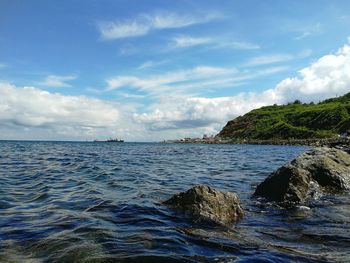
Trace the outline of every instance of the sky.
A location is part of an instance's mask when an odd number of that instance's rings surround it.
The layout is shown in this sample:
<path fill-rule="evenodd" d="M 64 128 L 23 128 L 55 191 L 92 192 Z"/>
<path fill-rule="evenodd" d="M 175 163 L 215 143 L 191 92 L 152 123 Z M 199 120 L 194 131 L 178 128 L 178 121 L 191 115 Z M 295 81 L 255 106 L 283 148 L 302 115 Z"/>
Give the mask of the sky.
<path fill-rule="evenodd" d="M 298 99 L 304 102 L 318 101 L 350 92 L 350 0 L 264 0 L 222 0 L 218 1 L 202 0 L 74 0 L 48 1 L 0 0 L 0 139 L 43 140 L 89 140 L 116 137 L 129 141 L 157 141 L 187 137 L 200 137 L 204 134 L 216 135 L 228 121 L 255 108 L 272 104 L 284 104 Z"/>

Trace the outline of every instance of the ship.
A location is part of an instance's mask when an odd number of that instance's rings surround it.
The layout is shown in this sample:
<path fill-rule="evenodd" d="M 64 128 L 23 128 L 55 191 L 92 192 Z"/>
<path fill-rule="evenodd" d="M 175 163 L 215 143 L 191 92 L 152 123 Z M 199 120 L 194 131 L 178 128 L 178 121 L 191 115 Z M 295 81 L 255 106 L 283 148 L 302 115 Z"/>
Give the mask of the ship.
<path fill-rule="evenodd" d="M 109 138 L 111 139 L 106 140 L 106 142 L 124 142 L 124 140 L 116 138 L 115 139 Z"/>
<path fill-rule="evenodd" d="M 116 138 L 112 139 L 114 138 L 109 138 L 111 139 L 103 140 L 97 140 L 97 139 L 93 141 L 96 142 L 115 142 L 120 143 L 124 142 L 124 140 Z"/>

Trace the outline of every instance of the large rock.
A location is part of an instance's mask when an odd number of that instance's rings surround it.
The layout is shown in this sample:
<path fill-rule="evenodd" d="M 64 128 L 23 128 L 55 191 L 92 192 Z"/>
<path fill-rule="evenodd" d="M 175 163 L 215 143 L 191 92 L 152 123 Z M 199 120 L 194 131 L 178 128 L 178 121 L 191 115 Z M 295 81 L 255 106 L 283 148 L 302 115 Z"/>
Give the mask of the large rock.
<path fill-rule="evenodd" d="M 163 203 L 169 205 L 175 208 L 183 211 L 189 214 L 197 221 L 209 220 L 221 224 L 228 224 L 242 218 L 244 213 L 238 197 L 235 193 L 218 191 L 208 186 L 202 185 L 198 185 L 186 191 L 175 195 Z"/>
<path fill-rule="evenodd" d="M 289 163 L 283 166 L 274 172 L 263 182 L 256 189 L 254 195 L 264 197 L 269 200 L 286 203 L 302 203 L 313 197 L 319 192 L 336 192 L 350 189 L 350 155 L 344 151 L 333 148 L 328 148 L 324 147 L 314 149 L 301 155 Z"/>

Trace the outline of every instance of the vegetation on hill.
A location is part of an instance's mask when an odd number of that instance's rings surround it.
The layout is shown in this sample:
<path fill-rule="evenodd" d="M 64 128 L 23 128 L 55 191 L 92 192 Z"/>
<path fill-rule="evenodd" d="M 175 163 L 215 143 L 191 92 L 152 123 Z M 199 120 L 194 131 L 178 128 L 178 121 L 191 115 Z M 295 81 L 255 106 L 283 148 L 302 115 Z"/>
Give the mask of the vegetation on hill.
<path fill-rule="evenodd" d="M 342 134 L 350 129 L 350 92 L 344 96 L 326 100 L 316 104 L 312 103 L 307 104 L 303 104 L 298 100 L 287 105 L 276 105 L 259 108 L 251 111 L 243 116 L 239 116 L 233 120 L 229 121 L 218 135 L 220 138 L 238 140 L 246 139 L 251 140 L 269 140 L 274 139 L 279 140 L 300 139 L 323 138 L 327 138 Z"/>

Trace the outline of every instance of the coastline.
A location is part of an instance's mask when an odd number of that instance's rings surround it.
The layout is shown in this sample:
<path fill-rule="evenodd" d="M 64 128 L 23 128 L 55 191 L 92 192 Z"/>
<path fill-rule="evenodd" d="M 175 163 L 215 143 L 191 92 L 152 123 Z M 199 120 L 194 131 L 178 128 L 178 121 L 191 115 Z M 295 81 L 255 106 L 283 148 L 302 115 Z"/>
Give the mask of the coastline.
<path fill-rule="evenodd" d="M 227 140 L 214 138 L 212 139 L 201 139 L 199 138 L 189 139 L 190 138 L 178 140 L 163 141 L 163 143 L 173 143 L 196 144 L 240 144 L 263 145 L 275 145 L 298 146 L 324 147 L 325 146 L 339 148 L 346 148 L 350 151 L 350 137 L 338 137 L 340 138 L 308 139 L 300 139 L 278 140 L 274 139 L 266 140 L 241 139 L 235 139 Z"/>

